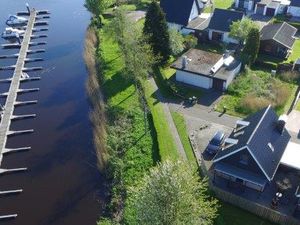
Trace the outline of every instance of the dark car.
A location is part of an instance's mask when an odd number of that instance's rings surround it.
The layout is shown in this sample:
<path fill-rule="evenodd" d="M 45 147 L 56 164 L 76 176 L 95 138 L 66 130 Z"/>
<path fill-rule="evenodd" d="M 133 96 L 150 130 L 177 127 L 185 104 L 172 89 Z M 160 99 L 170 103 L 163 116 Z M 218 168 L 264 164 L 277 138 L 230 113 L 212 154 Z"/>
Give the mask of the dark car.
<path fill-rule="evenodd" d="M 208 153 L 212 154 L 216 154 L 221 148 L 222 145 L 225 138 L 225 136 L 224 132 L 220 131 L 216 132 L 214 136 L 209 143 L 207 149 Z"/>

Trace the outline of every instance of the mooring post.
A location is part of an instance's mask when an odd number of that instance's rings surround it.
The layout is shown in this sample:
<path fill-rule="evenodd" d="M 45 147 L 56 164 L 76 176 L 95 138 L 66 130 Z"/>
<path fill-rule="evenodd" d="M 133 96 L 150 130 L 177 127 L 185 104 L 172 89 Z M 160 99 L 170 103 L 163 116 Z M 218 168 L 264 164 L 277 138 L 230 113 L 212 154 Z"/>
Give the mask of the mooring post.
<path fill-rule="evenodd" d="M 29 16 L 31 12 L 30 9 L 28 2 L 27 4 L 26 2 L 26 7 L 29 14 Z"/>

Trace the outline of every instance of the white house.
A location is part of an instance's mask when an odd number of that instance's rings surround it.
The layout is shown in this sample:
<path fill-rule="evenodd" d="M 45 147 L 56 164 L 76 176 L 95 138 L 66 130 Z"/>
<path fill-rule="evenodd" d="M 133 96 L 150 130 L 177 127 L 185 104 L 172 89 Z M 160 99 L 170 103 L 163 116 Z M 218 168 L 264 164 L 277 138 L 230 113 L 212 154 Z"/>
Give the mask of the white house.
<path fill-rule="evenodd" d="M 276 16 L 276 15 L 285 13 L 287 11 L 289 4 L 290 6 L 290 1 L 288 0 L 261 0 L 257 2 L 254 10 L 255 14 L 258 14 L 271 17 Z"/>
<path fill-rule="evenodd" d="M 260 0 L 235 0 L 235 8 L 245 9 L 249 11 L 253 11 L 255 6 L 256 2 Z"/>
<path fill-rule="evenodd" d="M 162 9 L 166 15 L 166 19 L 168 23 L 169 27 L 170 27 L 174 28 L 183 33 L 195 32 L 192 30 L 188 30 L 190 29 L 186 28 L 190 22 L 198 18 L 201 13 L 203 8 L 204 8 L 204 2 L 206 1 L 198 0 L 161 0 L 160 5 Z"/>
<path fill-rule="evenodd" d="M 216 8 L 212 16 L 208 25 L 208 36 L 209 40 L 220 41 L 224 42 L 225 43 L 238 43 L 238 40 L 229 37 L 230 27 L 232 23 L 243 19 L 244 15 L 243 12 L 221 9 Z"/>
<path fill-rule="evenodd" d="M 177 61 L 170 66 L 176 70 L 176 80 L 187 84 L 199 87 L 206 89 L 214 89 L 222 91 L 227 89 L 229 85 L 235 77 L 240 71 L 241 66 L 241 62 L 235 59 L 231 55 L 227 54 L 223 55 L 204 51 L 196 49 L 191 49 L 176 60 Z"/>
<path fill-rule="evenodd" d="M 300 17 L 300 0 L 291 0 L 291 2 L 288 8 L 287 13 L 293 15 L 291 16 Z"/>

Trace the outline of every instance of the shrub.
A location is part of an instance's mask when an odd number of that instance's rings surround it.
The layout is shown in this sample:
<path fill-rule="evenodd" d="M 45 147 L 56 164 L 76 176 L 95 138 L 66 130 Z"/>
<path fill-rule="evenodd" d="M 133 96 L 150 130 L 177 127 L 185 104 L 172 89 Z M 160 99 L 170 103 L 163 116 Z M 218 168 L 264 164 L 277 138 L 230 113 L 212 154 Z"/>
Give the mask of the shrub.
<path fill-rule="evenodd" d="M 285 71 L 287 72 L 283 72 L 279 74 L 278 73 L 278 77 L 282 80 L 286 82 L 294 83 L 299 82 L 300 77 L 300 73 L 295 71 Z"/>
<path fill-rule="evenodd" d="M 259 97 L 254 94 L 255 93 L 251 93 L 247 95 L 241 100 L 240 108 L 241 107 L 239 111 L 243 112 L 244 113 L 253 113 L 263 108 L 268 106 L 271 102 L 267 99 L 264 97 Z"/>
<path fill-rule="evenodd" d="M 271 85 L 271 92 L 273 93 L 274 97 L 272 100 L 275 107 L 281 107 L 285 104 L 289 97 L 290 93 L 289 89 L 283 84 L 282 83 L 278 81 L 273 81 Z"/>
<path fill-rule="evenodd" d="M 198 41 L 198 40 L 195 36 L 190 34 L 190 35 L 185 36 L 184 38 L 185 40 L 184 39 L 185 48 L 188 49 L 193 48 L 197 45 Z"/>

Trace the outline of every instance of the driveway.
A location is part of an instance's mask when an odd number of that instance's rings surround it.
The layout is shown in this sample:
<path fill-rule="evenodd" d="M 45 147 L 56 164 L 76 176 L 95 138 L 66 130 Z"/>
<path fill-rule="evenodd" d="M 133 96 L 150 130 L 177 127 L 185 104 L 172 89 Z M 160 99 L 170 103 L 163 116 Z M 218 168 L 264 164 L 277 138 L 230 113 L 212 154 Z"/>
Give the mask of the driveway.
<path fill-rule="evenodd" d="M 292 137 L 292 140 L 295 142 L 300 143 L 300 132 L 299 134 L 300 128 L 300 111 L 295 110 L 291 110 L 293 111 L 288 115 L 288 119 L 286 125 L 287 130 L 289 131 Z"/>

